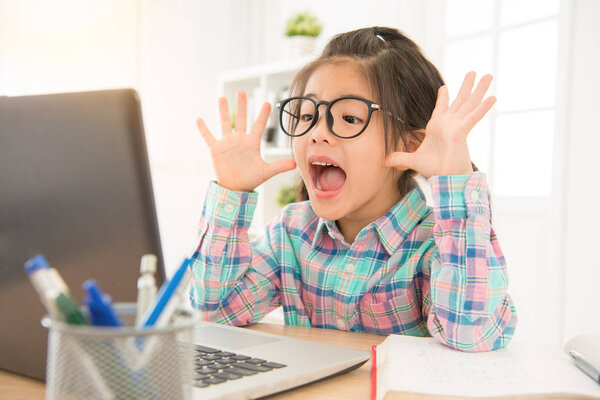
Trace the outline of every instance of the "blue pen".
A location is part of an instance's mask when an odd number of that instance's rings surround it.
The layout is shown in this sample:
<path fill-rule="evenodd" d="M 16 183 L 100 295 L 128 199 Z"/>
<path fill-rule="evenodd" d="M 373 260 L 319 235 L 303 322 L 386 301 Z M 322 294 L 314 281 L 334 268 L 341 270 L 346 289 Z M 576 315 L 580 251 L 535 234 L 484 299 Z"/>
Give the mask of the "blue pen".
<path fill-rule="evenodd" d="M 120 327 L 124 325 L 112 307 L 112 299 L 101 291 L 96 281 L 92 279 L 83 282 L 82 288 L 87 292 L 87 296 L 84 299 L 84 304 L 88 307 L 91 316 L 92 324 L 96 326 L 107 326 Z"/>
<path fill-rule="evenodd" d="M 161 327 L 166 325 L 178 305 L 176 301 L 172 300 L 178 298 L 177 293 L 189 283 L 191 276 L 188 267 L 191 261 L 186 258 L 176 272 L 171 280 L 164 283 L 161 287 L 155 299 L 144 316 L 139 326 L 143 328 L 149 328 L 154 326 Z"/>
<path fill-rule="evenodd" d="M 119 341 L 106 342 L 104 355 L 101 365 L 105 374 L 117 374 L 125 378 L 131 398 L 138 399 L 147 398 L 146 388 L 143 386 L 148 386 L 153 399 L 157 398 L 158 395 L 150 377 L 144 368 L 136 369 L 131 369 L 127 364 L 122 356 L 123 348 L 119 345 Z M 123 323 L 113 308 L 111 299 L 109 295 L 103 293 L 95 280 L 91 279 L 84 282 L 82 286 L 87 295 L 84 299 L 84 303 L 89 309 L 93 326 L 124 327 Z"/>

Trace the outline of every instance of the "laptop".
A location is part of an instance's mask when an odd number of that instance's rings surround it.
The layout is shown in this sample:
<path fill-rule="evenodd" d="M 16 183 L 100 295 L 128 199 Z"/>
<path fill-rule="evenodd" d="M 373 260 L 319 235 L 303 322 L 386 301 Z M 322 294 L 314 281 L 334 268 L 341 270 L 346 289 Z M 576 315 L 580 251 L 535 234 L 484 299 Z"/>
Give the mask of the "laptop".
<path fill-rule="evenodd" d="M 322 344 L 207 322 L 201 322 L 196 326 L 194 340 L 196 355 L 196 366 L 194 374 L 194 399 L 247 399 L 260 397 L 279 392 L 349 371 L 360 366 L 370 358 L 368 353 L 340 347 Z"/>
<path fill-rule="evenodd" d="M 24 261 L 43 252 L 51 265 L 59 271 L 77 299 L 83 299 L 81 285 L 86 279 L 95 278 L 104 291 L 120 302 L 135 302 L 140 260 L 143 254 L 152 253 L 158 256 L 158 285 L 164 280 L 164 267 L 138 96 L 133 89 L 9 97 L 0 97 L 0 322 L 0 368 L 43 380 L 45 375 L 48 330 L 41 326 L 40 320 L 46 313 L 24 270 Z"/>
<path fill-rule="evenodd" d="M 0 335 L 0 368 L 41 379 L 45 379 L 45 365 L 47 332 L 39 323 L 45 312 L 23 269 L 24 261 L 39 253 L 45 254 L 50 263 L 60 271 L 76 298 L 82 299 L 81 283 L 90 278 L 96 278 L 103 290 L 119 302 L 135 302 L 140 257 L 147 253 L 157 254 L 159 261 L 158 285 L 164 280 L 164 268 L 139 100 L 133 89 L 99 91 L 0 98 L 0 321 L 4 322 Z M 194 398 L 254 398 L 282 391 L 358 367 L 370 358 L 368 353 L 201 321 L 196 328 L 193 346 L 196 357 L 194 376 Z"/>

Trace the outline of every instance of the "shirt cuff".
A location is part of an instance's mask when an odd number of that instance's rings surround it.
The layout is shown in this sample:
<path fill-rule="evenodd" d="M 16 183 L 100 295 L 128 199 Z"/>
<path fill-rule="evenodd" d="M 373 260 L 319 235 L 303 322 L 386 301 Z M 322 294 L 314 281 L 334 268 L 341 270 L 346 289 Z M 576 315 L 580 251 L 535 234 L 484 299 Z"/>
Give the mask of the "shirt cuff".
<path fill-rule="evenodd" d="M 490 214 L 489 195 L 489 189 L 487 183 L 486 174 L 479 172 L 475 172 L 470 175 L 453 175 L 433 176 L 428 179 L 431 185 L 434 207 L 434 212 L 437 219 L 467 218 L 467 216 L 475 216 L 480 215 L 489 218 Z"/>
<path fill-rule="evenodd" d="M 227 228 L 231 228 L 234 224 L 239 227 L 244 228 L 249 228 L 252 220 L 257 201 L 258 194 L 255 192 L 238 192 L 229 190 L 222 187 L 214 181 L 210 181 L 206 196 L 205 203 L 202 213 L 202 218 L 207 221 L 215 221 L 217 225 Z"/>

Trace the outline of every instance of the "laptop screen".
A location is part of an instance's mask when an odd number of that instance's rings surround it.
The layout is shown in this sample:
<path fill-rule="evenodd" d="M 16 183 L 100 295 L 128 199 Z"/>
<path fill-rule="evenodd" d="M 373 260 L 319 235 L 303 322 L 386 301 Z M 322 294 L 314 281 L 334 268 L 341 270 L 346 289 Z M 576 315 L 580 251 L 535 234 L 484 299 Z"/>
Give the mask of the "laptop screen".
<path fill-rule="evenodd" d="M 24 261 L 42 252 L 51 265 L 58 270 L 78 300 L 82 298 L 81 284 L 87 279 L 95 278 L 103 291 L 111 295 L 114 302 L 135 302 L 140 259 L 144 253 L 157 254 L 159 261 L 158 285 L 164 280 L 164 269 L 139 102 L 136 91 L 116 90 L 0 98 L 0 322 L 0 368 L 43 379 L 45 375 L 47 330 L 40 325 L 40 319 L 46 313 L 24 270 Z"/>

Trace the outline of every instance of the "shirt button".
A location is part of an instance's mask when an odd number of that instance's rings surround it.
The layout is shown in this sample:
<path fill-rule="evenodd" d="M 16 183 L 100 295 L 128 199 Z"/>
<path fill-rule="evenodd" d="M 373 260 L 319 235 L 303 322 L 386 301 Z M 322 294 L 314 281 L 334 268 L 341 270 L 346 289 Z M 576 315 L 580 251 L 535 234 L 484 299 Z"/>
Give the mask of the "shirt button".
<path fill-rule="evenodd" d="M 471 194 L 471 199 L 474 201 L 478 201 L 479 199 L 479 193 L 476 191 L 472 191 Z"/>
<path fill-rule="evenodd" d="M 346 326 L 346 325 L 342 318 L 338 317 L 336 323 L 337 328 L 340 330 L 345 330 Z"/>
<path fill-rule="evenodd" d="M 347 264 L 345 270 L 346 268 L 346 272 L 350 273 L 354 273 L 355 269 L 355 264 L 349 263 L 351 264 Z"/>
<path fill-rule="evenodd" d="M 227 204 L 226 206 L 225 204 L 224 211 L 227 213 L 232 213 L 234 209 L 233 205 L 229 204 Z"/>

